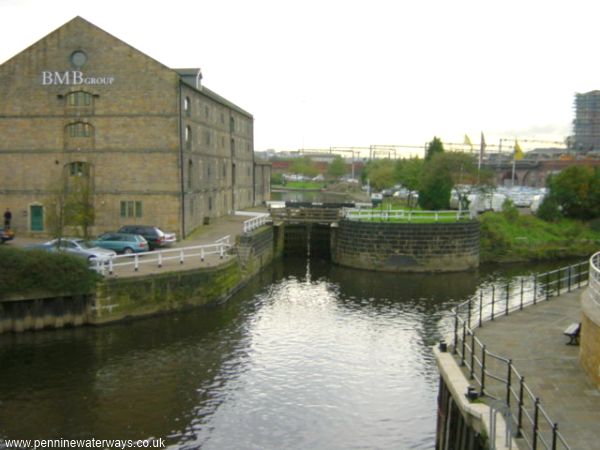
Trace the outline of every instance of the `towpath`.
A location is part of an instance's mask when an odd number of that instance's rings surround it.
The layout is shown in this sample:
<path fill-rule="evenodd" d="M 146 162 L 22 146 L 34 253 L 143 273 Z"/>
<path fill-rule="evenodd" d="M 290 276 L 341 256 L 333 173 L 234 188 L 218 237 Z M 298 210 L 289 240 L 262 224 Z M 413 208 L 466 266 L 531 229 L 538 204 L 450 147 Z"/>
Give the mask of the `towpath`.
<path fill-rule="evenodd" d="M 579 346 L 567 345 L 568 339 L 562 332 L 572 323 L 581 321 L 580 297 L 585 288 L 581 288 L 511 314 L 497 319 L 492 322 L 485 322 L 483 327 L 476 329 L 476 334 L 489 351 L 512 359 L 514 365 L 536 396 L 540 397 L 541 403 L 553 421 L 558 422 L 560 430 L 573 450 L 585 450 L 600 449 L 600 391 L 589 379 L 579 364 Z"/>

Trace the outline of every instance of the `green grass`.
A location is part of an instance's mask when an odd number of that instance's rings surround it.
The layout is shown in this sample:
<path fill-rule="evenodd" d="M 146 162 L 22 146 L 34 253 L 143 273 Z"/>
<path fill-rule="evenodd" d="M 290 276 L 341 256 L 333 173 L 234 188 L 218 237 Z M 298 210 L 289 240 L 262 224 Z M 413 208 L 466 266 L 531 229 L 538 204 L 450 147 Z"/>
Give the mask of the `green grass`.
<path fill-rule="evenodd" d="M 600 232 L 592 230 L 587 223 L 565 219 L 555 223 L 546 222 L 534 216 L 502 213 L 486 213 L 480 216 L 481 230 L 481 262 L 523 261 L 573 257 L 586 257 L 600 249 Z"/>

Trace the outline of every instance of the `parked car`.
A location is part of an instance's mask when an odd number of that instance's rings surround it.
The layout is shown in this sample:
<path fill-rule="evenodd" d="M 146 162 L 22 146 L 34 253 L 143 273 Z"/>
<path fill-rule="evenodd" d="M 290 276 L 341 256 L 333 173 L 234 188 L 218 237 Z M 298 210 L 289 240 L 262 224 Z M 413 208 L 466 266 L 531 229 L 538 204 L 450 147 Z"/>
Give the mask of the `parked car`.
<path fill-rule="evenodd" d="M 383 194 L 381 193 L 372 193 L 371 196 L 371 201 L 373 206 L 376 206 L 381 204 L 383 200 Z"/>
<path fill-rule="evenodd" d="M 145 225 L 125 225 L 118 230 L 119 233 L 137 234 L 143 236 L 149 244 L 150 250 L 171 245 L 176 242 L 176 237 L 175 233 L 168 233 L 163 231 L 157 227 Z"/>
<path fill-rule="evenodd" d="M 127 254 L 147 252 L 149 251 L 149 244 L 143 236 L 137 234 L 119 233 L 109 232 L 101 235 L 92 242 L 96 246 L 106 249 L 113 250 L 118 253 L 122 253 Z"/>
<path fill-rule="evenodd" d="M 101 248 L 97 246 L 92 242 L 77 238 L 62 238 L 52 240 L 40 245 L 33 247 L 50 251 L 56 251 L 63 252 L 87 259 L 89 261 L 94 261 L 96 260 L 105 261 L 112 257 L 116 256 L 116 251 Z"/>

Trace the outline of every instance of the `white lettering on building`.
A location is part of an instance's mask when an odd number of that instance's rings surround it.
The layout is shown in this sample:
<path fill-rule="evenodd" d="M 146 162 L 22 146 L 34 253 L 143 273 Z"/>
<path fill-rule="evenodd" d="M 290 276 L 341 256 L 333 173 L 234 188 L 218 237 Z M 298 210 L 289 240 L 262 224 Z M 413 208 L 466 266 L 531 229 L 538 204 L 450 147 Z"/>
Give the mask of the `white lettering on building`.
<path fill-rule="evenodd" d="M 113 76 L 84 76 L 83 72 L 79 71 L 66 71 L 62 72 L 42 71 L 41 76 L 41 84 L 45 86 L 52 85 L 112 85 L 115 79 Z"/>

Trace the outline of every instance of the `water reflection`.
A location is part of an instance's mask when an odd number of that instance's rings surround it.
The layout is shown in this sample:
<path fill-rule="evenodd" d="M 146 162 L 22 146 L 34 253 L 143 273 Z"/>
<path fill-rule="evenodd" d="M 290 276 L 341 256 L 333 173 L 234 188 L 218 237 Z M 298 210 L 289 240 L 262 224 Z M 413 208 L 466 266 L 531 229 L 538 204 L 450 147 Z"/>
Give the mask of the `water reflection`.
<path fill-rule="evenodd" d="M 284 449 L 432 448 L 434 440 L 437 375 L 430 348 L 445 332 L 444 318 L 453 305 L 476 294 L 481 284 L 502 276 L 493 269 L 460 274 L 418 275 L 385 274 L 341 268 L 324 261 L 286 260 L 267 269 L 254 283 L 223 305 L 114 326 L 0 336 L 0 438 L 42 439 L 55 437 L 139 439 L 163 436 L 172 448 L 235 449 Z"/>

